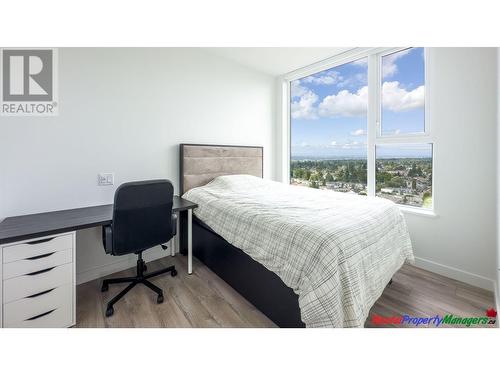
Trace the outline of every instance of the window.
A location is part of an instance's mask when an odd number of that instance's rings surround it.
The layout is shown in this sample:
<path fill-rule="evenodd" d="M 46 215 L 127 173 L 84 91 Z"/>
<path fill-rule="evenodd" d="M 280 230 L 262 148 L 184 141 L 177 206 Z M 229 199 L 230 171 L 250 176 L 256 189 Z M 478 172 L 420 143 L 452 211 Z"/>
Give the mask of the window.
<path fill-rule="evenodd" d="M 432 202 L 432 161 L 433 147 L 432 143 L 422 142 L 427 140 L 426 136 L 425 107 L 425 48 L 409 48 L 386 54 L 380 54 L 378 58 L 380 69 L 380 128 L 375 143 L 375 172 L 375 191 L 376 195 L 393 201 L 399 204 L 429 209 L 433 207 Z M 387 143 L 389 137 L 391 143 Z"/>
<path fill-rule="evenodd" d="M 388 145 L 376 145 L 376 195 L 385 198 L 389 199 L 399 204 L 427 208 L 432 208 L 432 144 L 406 144 Z"/>
<path fill-rule="evenodd" d="M 366 58 L 341 65 L 291 82 L 291 177 L 290 183 L 318 188 L 366 195 L 367 179 L 367 76 L 368 70 Z"/>
<path fill-rule="evenodd" d="M 381 56 L 381 99 L 382 104 L 381 123 L 381 135 L 417 134 L 425 132 L 425 113 L 424 109 L 425 97 L 425 75 L 424 52 L 424 48 L 411 48 Z"/>
<path fill-rule="evenodd" d="M 406 48 L 402 49 L 374 49 L 362 51 L 357 50 L 350 60 L 345 58 L 341 63 L 333 63 L 325 70 L 316 71 L 312 74 L 294 77 L 288 80 L 290 86 L 289 111 L 290 157 L 290 184 L 362 195 L 374 195 L 392 200 L 397 204 L 427 209 L 433 209 L 432 189 L 433 143 L 427 117 L 425 98 L 427 89 L 425 65 L 427 51 L 423 48 Z"/>

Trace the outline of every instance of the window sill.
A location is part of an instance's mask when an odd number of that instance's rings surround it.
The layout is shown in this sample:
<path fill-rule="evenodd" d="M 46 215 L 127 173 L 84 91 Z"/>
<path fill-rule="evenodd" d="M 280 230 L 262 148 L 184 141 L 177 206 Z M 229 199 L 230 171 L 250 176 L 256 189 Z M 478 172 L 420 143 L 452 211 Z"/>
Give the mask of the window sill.
<path fill-rule="evenodd" d="M 420 216 L 435 218 L 438 217 L 434 210 L 423 209 L 414 207 L 410 207 L 401 205 L 397 205 L 402 212 L 404 213 L 408 213 Z"/>

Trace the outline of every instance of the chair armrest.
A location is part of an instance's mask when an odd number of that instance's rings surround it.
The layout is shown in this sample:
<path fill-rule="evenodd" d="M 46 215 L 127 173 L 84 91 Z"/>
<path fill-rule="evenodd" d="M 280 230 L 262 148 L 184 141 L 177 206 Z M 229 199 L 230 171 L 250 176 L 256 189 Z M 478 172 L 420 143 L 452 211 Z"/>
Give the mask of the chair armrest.
<path fill-rule="evenodd" d="M 107 225 L 102 227 L 102 236 L 103 246 L 107 254 L 111 254 L 112 252 L 112 229 L 111 225 Z"/>

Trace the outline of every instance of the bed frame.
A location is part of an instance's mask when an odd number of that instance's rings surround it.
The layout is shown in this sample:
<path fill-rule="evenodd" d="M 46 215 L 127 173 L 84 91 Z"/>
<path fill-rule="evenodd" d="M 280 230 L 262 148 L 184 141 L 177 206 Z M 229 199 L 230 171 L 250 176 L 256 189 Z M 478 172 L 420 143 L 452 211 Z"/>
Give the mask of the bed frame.
<path fill-rule="evenodd" d="M 292 289 L 286 286 L 278 276 L 254 260 L 240 249 L 233 246 L 212 230 L 194 215 L 192 236 L 193 242 L 193 254 L 202 262 L 280 327 L 305 327 L 300 317 L 298 297 Z M 206 184 L 217 176 L 236 174 L 249 174 L 263 178 L 263 147 L 248 146 L 215 145 L 199 144 L 180 144 L 180 195 L 184 194 L 189 189 Z M 187 246 L 187 231 L 181 231 L 181 252 L 185 254 Z M 180 216 L 181 228 L 185 228 L 187 217 L 185 213 Z"/>

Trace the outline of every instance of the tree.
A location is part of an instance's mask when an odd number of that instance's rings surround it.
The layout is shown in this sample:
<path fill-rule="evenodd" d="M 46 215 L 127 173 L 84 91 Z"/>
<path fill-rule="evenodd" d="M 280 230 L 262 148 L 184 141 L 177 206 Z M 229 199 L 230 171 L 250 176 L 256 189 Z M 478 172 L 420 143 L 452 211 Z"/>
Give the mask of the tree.
<path fill-rule="evenodd" d="M 401 177 L 395 176 L 388 182 L 385 184 L 389 187 L 397 188 L 400 187 L 405 187 L 406 185 L 406 184 L 405 180 Z"/>
<path fill-rule="evenodd" d="M 310 183 L 310 187 L 312 188 L 319 189 L 319 186 L 317 181 L 315 180 L 311 180 Z"/>
<path fill-rule="evenodd" d="M 303 178 L 304 170 L 301 168 L 295 168 L 297 169 L 293 169 L 293 177 L 298 179 L 302 179 Z"/>
<path fill-rule="evenodd" d="M 310 175 L 309 180 L 312 181 L 321 181 L 322 179 L 322 175 L 321 177 L 320 173 L 313 173 L 315 174 Z"/>
<path fill-rule="evenodd" d="M 432 196 L 430 191 L 425 191 L 423 195 L 423 207 L 429 208 L 432 207 Z"/>
<path fill-rule="evenodd" d="M 423 174 L 422 168 L 421 167 L 416 165 L 416 163 L 413 163 L 411 168 L 408 173 L 408 175 L 409 177 L 422 176 Z"/>

